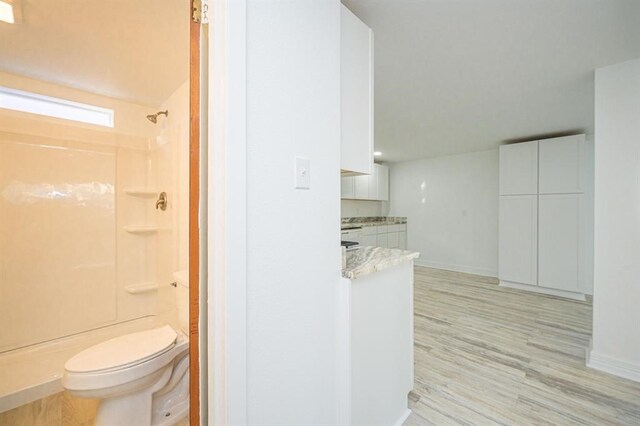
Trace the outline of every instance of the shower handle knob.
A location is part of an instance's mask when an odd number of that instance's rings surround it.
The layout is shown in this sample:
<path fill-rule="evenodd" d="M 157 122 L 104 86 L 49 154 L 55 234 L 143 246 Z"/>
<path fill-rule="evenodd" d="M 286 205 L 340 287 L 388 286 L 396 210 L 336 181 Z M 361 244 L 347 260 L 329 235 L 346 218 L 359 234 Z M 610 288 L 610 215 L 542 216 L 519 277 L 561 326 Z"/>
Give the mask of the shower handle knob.
<path fill-rule="evenodd" d="M 167 207 L 167 196 L 166 192 L 161 192 L 158 199 L 155 204 L 156 210 L 160 209 L 163 211 L 165 211 Z"/>

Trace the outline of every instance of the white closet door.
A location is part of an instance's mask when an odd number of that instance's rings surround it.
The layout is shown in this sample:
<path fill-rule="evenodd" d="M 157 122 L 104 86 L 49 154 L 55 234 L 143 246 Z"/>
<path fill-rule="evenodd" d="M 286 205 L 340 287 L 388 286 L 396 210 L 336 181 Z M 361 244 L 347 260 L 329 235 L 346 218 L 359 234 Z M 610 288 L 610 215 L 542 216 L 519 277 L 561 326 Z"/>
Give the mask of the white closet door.
<path fill-rule="evenodd" d="M 525 195 L 538 193 L 538 141 L 520 143 L 500 146 L 500 195 Z"/>
<path fill-rule="evenodd" d="M 581 194 L 565 194 L 561 195 L 540 195 L 539 200 L 539 275 L 538 280 L 539 286 L 570 291 L 579 291 L 580 287 L 578 278 L 580 251 L 579 222 L 581 198 Z"/>
<path fill-rule="evenodd" d="M 522 196 L 500 196 L 499 238 L 499 276 L 500 280 L 532 285 L 537 285 L 537 195 L 526 195 Z"/>
<path fill-rule="evenodd" d="M 583 191 L 581 183 L 581 166 L 583 155 L 585 138 L 584 134 L 544 140 L 539 141 L 539 194 L 579 193 Z"/>

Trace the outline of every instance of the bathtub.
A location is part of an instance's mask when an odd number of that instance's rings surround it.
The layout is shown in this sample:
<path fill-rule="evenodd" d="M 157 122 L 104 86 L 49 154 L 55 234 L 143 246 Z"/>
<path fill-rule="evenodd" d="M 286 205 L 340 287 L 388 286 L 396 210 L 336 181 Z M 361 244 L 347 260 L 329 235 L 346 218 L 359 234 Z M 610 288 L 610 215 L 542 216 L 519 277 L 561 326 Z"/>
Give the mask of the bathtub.
<path fill-rule="evenodd" d="M 5 352 L 0 354 L 0 413 L 63 391 L 62 380 L 65 362 L 72 356 L 84 349 L 102 341 L 125 334 L 149 329 L 167 324 L 173 325 L 164 318 L 156 316 L 150 316 L 97 329 L 43 343 Z"/>

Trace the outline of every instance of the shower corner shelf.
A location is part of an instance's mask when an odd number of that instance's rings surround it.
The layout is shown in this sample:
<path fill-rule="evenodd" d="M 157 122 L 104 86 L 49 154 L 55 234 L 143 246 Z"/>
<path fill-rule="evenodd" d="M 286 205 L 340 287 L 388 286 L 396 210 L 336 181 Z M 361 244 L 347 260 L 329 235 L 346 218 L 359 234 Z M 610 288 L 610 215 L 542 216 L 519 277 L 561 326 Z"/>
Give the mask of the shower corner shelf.
<path fill-rule="evenodd" d="M 124 230 L 130 233 L 135 234 L 150 234 L 158 232 L 159 228 L 157 226 L 151 225 L 131 225 L 127 226 L 124 226 Z"/>
<path fill-rule="evenodd" d="M 153 282 L 141 282 L 143 283 L 131 284 L 124 287 L 127 292 L 131 294 L 138 294 L 152 292 L 158 290 L 158 285 Z"/>
<path fill-rule="evenodd" d="M 125 193 L 132 196 L 150 198 L 158 196 L 159 191 L 153 188 L 137 187 L 130 187 L 123 189 Z"/>

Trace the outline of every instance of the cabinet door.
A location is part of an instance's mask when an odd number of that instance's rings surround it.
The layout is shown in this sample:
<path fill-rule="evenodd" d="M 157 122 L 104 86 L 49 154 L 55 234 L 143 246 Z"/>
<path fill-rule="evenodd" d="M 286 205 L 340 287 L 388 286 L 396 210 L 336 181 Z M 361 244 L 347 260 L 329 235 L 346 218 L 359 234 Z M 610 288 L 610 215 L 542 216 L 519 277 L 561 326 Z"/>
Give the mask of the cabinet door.
<path fill-rule="evenodd" d="M 378 234 L 378 226 L 366 226 L 362 228 L 363 235 L 368 236 L 374 236 Z"/>
<path fill-rule="evenodd" d="M 538 142 L 534 141 L 500 146 L 500 157 L 499 161 L 500 167 L 500 195 L 532 195 L 538 193 Z"/>
<path fill-rule="evenodd" d="M 341 240 L 344 241 L 349 241 L 354 242 L 361 243 L 362 239 L 363 239 L 362 232 L 361 230 L 355 230 L 351 231 L 342 231 L 341 234 Z"/>
<path fill-rule="evenodd" d="M 360 199 L 365 200 L 369 199 L 369 183 L 371 178 L 370 175 L 360 175 L 358 176 L 354 176 L 355 188 L 355 199 Z"/>
<path fill-rule="evenodd" d="M 364 246 L 372 246 L 374 247 L 378 245 L 377 242 L 377 235 L 363 235 L 359 245 Z"/>
<path fill-rule="evenodd" d="M 406 250 L 407 248 L 406 232 L 399 232 L 398 235 L 398 241 L 399 239 L 398 245 L 400 249 Z"/>
<path fill-rule="evenodd" d="M 377 193 L 376 199 L 383 201 L 389 201 L 389 168 L 383 165 L 379 165 L 375 164 L 375 170 L 377 185 Z"/>
<path fill-rule="evenodd" d="M 581 194 L 564 194 L 562 195 L 540 195 L 539 202 L 539 270 L 538 282 L 539 286 L 569 291 L 580 291 L 579 278 L 580 241 L 579 236 Z"/>
<path fill-rule="evenodd" d="M 385 247 L 385 248 L 389 247 L 388 240 L 388 234 L 384 233 L 386 234 L 378 234 L 377 237 L 377 246 L 381 247 Z"/>
<path fill-rule="evenodd" d="M 368 200 L 378 200 L 379 187 L 378 184 L 378 168 L 377 170 L 378 165 L 374 164 L 373 173 L 369 176 L 368 185 L 369 183 L 368 196 Z"/>
<path fill-rule="evenodd" d="M 539 190 L 540 194 L 547 194 L 578 193 L 582 192 L 581 177 L 583 156 L 585 140 L 585 135 L 576 135 L 572 136 L 543 140 L 539 141 Z"/>
<path fill-rule="evenodd" d="M 388 247 L 391 248 L 399 248 L 399 233 L 397 232 L 391 232 L 387 234 L 387 239 Z"/>
<path fill-rule="evenodd" d="M 499 278 L 504 281 L 533 285 L 537 285 L 537 195 L 528 195 L 524 196 L 500 196 L 499 229 Z"/>
<path fill-rule="evenodd" d="M 347 177 L 341 177 L 341 199 L 355 199 L 355 185 L 354 176 L 349 176 Z"/>
<path fill-rule="evenodd" d="M 345 6 L 341 6 L 341 155 L 341 169 L 358 173 L 372 174 L 373 165 L 373 32 Z"/>

